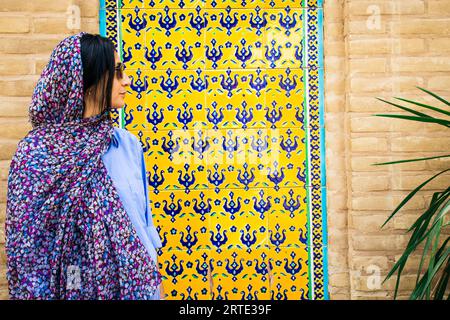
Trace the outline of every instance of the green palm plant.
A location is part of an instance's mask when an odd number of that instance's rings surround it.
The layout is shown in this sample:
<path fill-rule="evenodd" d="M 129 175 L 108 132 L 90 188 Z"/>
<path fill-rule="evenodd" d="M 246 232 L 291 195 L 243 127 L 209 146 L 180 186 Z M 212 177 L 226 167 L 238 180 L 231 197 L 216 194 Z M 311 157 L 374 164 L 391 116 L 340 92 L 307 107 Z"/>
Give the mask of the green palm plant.
<path fill-rule="evenodd" d="M 396 300 L 402 272 L 411 254 L 415 251 L 423 250 L 418 268 L 415 286 L 408 299 L 415 300 L 419 299 L 434 300 L 450 299 L 450 294 L 447 293 L 450 274 L 450 249 L 448 244 L 450 238 L 448 230 L 449 224 L 447 218 L 450 208 L 450 185 L 443 190 L 434 193 L 428 206 L 407 231 L 411 236 L 407 245 L 399 260 L 394 265 L 382 283 L 386 282 L 397 271 L 397 275 L 394 296 Z M 376 114 L 375 116 L 401 119 L 429 123 L 450 128 L 450 112 L 441 108 L 410 100 L 394 97 L 398 100 L 422 108 L 433 111 L 439 116 L 434 116 L 378 98 L 377 99 L 402 110 L 410 114 Z M 417 187 L 404 198 L 381 227 L 385 226 L 421 189 L 433 180 L 447 172 L 450 168 L 446 168 L 425 181 Z M 373 165 L 387 165 L 420 161 L 432 160 L 450 157 L 450 154 L 431 157 L 412 159 L 381 163 L 376 163 Z M 450 102 L 436 94 L 422 88 L 416 87 L 441 102 L 447 107 L 450 107 Z"/>

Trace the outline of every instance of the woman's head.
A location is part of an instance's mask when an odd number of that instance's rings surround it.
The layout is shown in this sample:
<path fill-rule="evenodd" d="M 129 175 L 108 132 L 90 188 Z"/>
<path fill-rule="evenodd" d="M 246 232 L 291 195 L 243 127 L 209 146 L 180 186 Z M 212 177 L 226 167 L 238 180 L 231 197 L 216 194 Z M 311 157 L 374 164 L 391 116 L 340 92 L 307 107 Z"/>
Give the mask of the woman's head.
<path fill-rule="evenodd" d="M 87 117 L 108 111 L 112 108 L 119 108 L 123 107 L 126 90 L 130 83 L 129 78 L 125 73 L 123 69 L 123 65 L 118 56 L 115 50 L 114 45 L 110 40 L 99 35 L 83 34 L 81 38 L 81 56 L 83 68 L 84 116 Z"/>

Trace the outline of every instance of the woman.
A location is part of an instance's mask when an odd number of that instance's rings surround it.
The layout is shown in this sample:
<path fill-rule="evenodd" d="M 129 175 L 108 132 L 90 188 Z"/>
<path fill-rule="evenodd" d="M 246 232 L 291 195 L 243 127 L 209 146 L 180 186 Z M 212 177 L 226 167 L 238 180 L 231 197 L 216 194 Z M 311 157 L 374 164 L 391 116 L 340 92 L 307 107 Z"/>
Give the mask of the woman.
<path fill-rule="evenodd" d="M 64 39 L 55 49 L 35 88 L 29 110 L 30 121 L 33 128 L 20 142 L 11 163 L 8 182 L 6 230 L 7 275 L 11 299 L 159 299 L 162 288 L 155 247 L 160 247 L 161 243 L 153 224 L 147 196 L 147 182 L 142 148 L 137 138 L 125 130 L 113 127 L 110 116 L 111 108 L 122 108 L 129 80 L 111 42 L 97 35 L 82 33 Z"/>

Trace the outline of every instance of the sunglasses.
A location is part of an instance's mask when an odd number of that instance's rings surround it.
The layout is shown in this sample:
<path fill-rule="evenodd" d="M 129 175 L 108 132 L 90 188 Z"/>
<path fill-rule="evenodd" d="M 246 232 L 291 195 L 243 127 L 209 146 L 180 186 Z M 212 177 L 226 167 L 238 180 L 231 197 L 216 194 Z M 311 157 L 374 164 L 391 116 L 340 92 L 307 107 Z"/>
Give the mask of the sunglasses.
<path fill-rule="evenodd" d="M 125 66 L 124 63 L 120 62 L 116 65 L 115 70 L 116 77 L 120 80 L 123 79 L 124 75 Z"/>

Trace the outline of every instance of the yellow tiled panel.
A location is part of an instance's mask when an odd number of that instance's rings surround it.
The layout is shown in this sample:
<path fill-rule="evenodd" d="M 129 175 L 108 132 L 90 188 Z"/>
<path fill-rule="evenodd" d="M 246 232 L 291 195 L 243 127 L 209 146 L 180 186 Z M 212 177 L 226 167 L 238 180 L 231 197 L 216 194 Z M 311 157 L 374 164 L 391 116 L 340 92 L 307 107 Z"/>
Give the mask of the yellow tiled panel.
<path fill-rule="evenodd" d="M 121 54 L 132 82 L 124 111 L 123 127 L 135 135 L 141 142 L 145 156 L 153 218 L 164 245 L 158 252 L 168 299 L 301 299 L 309 296 L 308 280 L 315 281 L 308 274 L 308 251 L 314 251 L 313 277 L 321 291 L 321 248 L 308 246 L 313 238 L 321 244 L 321 226 L 308 231 L 307 165 L 317 180 L 321 175 L 318 163 L 307 163 L 306 131 L 318 128 L 317 70 L 305 68 L 316 63 L 318 42 L 310 37 L 308 60 L 304 55 L 305 16 L 302 7 L 304 1 L 282 0 L 235 1 L 231 0 L 174 0 L 152 1 L 124 0 L 119 10 Z M 312 191 L 313 213 L 316 225 L 320 225 L 320 195 Z M 316 135 L 308 142 L 314 154 L 318 154 L 319 140 Z M 305 0 L 310 7 L 317 6 L 317 0 Z M 307 27 L 317 33 L 314 22 Z M 312 122 L 306 127 L 308 113 Z M 306 87 L 307 73 L 310 81 Z"/>

